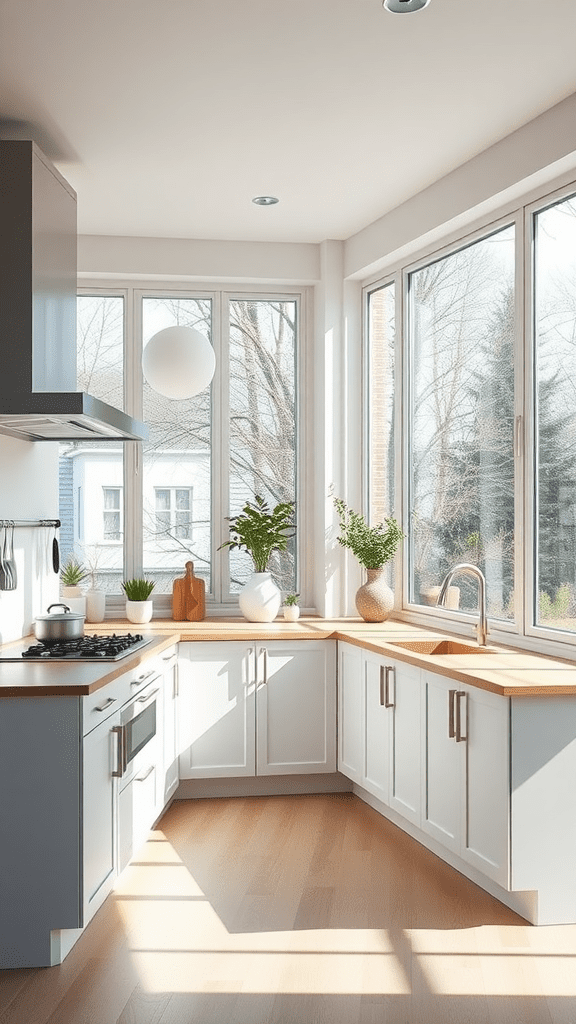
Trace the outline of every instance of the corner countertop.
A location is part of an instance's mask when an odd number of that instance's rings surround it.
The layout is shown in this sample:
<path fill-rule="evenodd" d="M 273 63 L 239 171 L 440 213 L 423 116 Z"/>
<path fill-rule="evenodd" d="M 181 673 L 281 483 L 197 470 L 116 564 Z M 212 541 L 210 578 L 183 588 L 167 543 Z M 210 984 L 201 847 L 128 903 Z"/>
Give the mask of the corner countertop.
<path fill-rule="evenodd" d="M 133 656 L 114 663 L 74 662 L 0 662 L 0 697 L 71 695 L 85 695 L 105 685 L 120 675 L 133 669 L 177 642 L 301 640 L 328 639 L 340 640 L 400 662 L 405 662 L 479 688 L 509 697 L 544 697 L 558 695 L 576 695 L 576 663 L 499 645 L 490 645 L 487 652 L 433 656 L 394 647 L 396 641 L 424 639 L 446 639 L 450 634 L 391 619 L 381 624 L 368 623 L 356 618 L 328 619 L 304 617 L 293 623 L 278 618 L 271 623 L 251 623 L 242 618 L 208 618 L 199 622 L 177 622 L 173 620 L 155 620 L 138 630 L 153 643 Z M 135 628 L 128 620 L 108 620 L 104 623 L 86 625 L 86 633 L 127 632 Z"/>

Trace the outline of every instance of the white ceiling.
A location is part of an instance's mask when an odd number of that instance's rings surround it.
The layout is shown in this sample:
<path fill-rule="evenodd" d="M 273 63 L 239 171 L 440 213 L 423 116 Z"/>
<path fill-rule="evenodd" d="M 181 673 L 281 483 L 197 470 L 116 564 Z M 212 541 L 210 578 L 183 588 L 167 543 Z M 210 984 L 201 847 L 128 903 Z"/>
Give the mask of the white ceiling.
<path fill-rule="evenodd" d="M 26 134 L 36 140 L 78 192 L 80 233 L 217 239 L 319 242 L 326 238 L 345 238 L 576 90 L 576 0 L 432 0 L 425 10 L 408 16 L 384 12 L 380 0 L 0 0 L 0 121 L 7 122 L 4 134 Z M 250 202 L 259 193 L 279 196 L 279 205 L 261 209 Z"/>

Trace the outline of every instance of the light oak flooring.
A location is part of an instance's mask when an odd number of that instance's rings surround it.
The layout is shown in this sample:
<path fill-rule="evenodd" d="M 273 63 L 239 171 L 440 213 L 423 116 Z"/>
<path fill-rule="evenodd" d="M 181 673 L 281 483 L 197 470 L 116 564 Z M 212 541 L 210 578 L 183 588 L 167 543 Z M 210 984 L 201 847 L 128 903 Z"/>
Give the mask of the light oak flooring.
<path fill-rule="evenodd" d="M 58 968 L 0 971 L 0 1024 L 388 1024 L 576 1024 L 576 926 L 534 928 L 472 884 L 350 794 L 313 796 L 246 798 L 175 802 L 68 957 Z"/>

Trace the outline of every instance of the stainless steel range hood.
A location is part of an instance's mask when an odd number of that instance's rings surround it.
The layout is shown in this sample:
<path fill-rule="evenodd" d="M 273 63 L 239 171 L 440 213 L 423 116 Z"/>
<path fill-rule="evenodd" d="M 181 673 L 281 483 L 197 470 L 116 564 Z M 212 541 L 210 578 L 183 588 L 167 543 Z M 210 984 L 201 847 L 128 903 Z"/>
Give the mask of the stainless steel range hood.
<path fill-rule="evenodd" d="M 146 427 L 123 412 L 86 393 L 76 391 L 76 295 L 77 281 L 76 194 L 32 141 L 2 140 L 0 148 L 0 433 L 32 441 L 47 440 L 118 441 L 147 439 L 148 432 Z"/>

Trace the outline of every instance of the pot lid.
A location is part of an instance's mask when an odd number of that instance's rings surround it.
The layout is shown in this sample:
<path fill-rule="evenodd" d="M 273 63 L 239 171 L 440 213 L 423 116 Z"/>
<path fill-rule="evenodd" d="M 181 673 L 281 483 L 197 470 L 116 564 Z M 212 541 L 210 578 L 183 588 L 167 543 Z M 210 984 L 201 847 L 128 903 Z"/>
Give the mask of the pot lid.
<path fill-rule="evenodd" d="M 58 603 L 49 605 L 46 615 L 39 615 L 35 617 L 37 621 L 61 621 L 84 620 L 86 615 L 72 612 L 68 606 L 62 603 Z M 51 613 L 51 608 L 64 608 L 64 613 Z"/>

